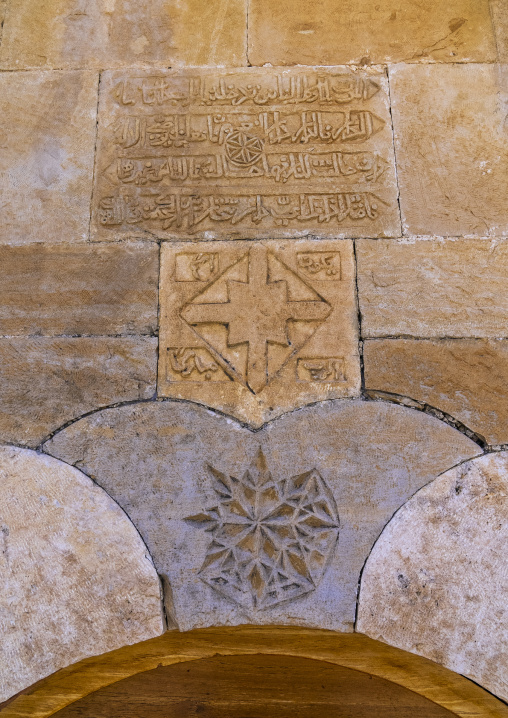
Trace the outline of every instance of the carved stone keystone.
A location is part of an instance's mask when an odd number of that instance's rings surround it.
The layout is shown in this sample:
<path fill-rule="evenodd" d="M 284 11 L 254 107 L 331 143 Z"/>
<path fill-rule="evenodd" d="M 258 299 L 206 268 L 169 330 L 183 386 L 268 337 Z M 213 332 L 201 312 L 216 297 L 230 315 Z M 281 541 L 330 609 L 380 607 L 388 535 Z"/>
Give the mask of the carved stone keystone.
<path fill-rule="evenodd" d="M 226 242 L 163 244 L 160 295 L 161 311 L 159 395 L 190 399 L 222 410 L 256 426 L 288 410 L 318 400 L 359 395 L 360 375 L 352 242 L 345 240 L 312 242 L 301 241 Z"/>

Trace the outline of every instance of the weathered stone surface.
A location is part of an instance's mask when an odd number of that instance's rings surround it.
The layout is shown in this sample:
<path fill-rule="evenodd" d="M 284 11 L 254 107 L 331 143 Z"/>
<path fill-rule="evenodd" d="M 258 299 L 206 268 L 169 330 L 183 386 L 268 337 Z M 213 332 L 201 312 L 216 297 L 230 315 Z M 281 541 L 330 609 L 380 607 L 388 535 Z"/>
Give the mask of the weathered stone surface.
<path fill-rule="evenodd" d="M 164 631 L 158 578 L 146 548 L 135 529 L 123 512 L 105 492 L 80 472 L 52 458 L 28 450 L 0 446 L 0 560 L 2 580 L 0 595 L 0 700 L 4 700 L 43 677 L 76 661 L 159 635 Z"/>
<path fill-rule="evenodd" d="M 504 453 L 481 457 L 448 471 L 415 495 L 396 515 L 388 525 L 372 550 L 362 575 L 357 629 L 374 638 L 427 657 L 472 679 L 505 700 L 508 696 L 508 672 L 506 657 L 508 649 L 506 596 L 508 591 L 506 549 L 508 538 L 508 455 Z"/>
<path fill-rule="evenodd" d="M 0 205 L 2 209 L 0 243 L 23 243 L 33 241 L 64 242 L 84 240 L 88 238 L 94 155 L 98 82 L 97 72 L 46 72 L 0 73 L 0 115 L 2 119 L 0 130 Z"/>
<path fill-rule="evenodd" d="M 479 236 L 508 235 L 508 176 L 506 169 L 508 158 L 508 130 L 505 120 L 508 95 L 508 66 L 487 64 L 435 64 L 431 65 L 397 65 L 389 69 L 402 217 L 405 234 L 414 235 Z"/>
<path fill-rule="evenodd" d="M 161 316 L 158 392 L 162 396 L 193 400 L 221 410 L 256 426 L 289 410 L 316 401 L 340 397 L 359 396 L 360 372 L 354 262 L 352 242 L 347 240 L 325 241 L 293 241 L 284 242 L 212 242 L 164 244 L 162 249 L 160 294 Z"/>
<path fill-rule="evenodd" d="M 124 70 L 104 73 L 101 77 L 98 154 L 93 207 L 93 237 L 111 239 L 119 237 L 201 238 L 290 237 L 314 234 L 333 237 L 400 236 L 387 75 L 381 71 L 337 67 L 313 69 L 252 68 L 229 70 L 144 71 Z"/>
<path fill-rule="evenodd" d="M 46 245 L 0 246 L 0 335 L 62 335 L 97 334 L 107 335 L 122 334 L 148 334 L 157 330 L 158 285 L 158 247 L 150 243 L 111 244 L 105 245 Z"/>
<path fill-rule="evenodd" d="M 491 10 L 495 33 L 499 60 L 504 63 L 508 62 L 508 5 L 506 0 L 490 0 L 491 6 Z"/>
<path fill-rule="evenodd" d="M 47 68 L 94 68 L 153 65 L 246 65 L 246 0 L 184 0 L 178 3 L 167 0 L 152 0 L 149 7 L 134 0 L 57 0 L 50 3 L 41 3 L 36 0 L 17 0 L 10 4 L 5 23 L 2 47 L 0 51 L 0 67 L 7 69 Z"/>
<path fill-rule="evenodd" d="M 488 0 L 450 0 L 445 9 L 439 0 L 427 0 L 424 4 L 412 0 L 396 4 L 387 0 L 346 0 L 339 3 L 334 0 L 320 0 L 316 3 L 305 0 L 284 0 L 276 4 L 269 0 L 251 0 L 249 8 L 249 60 L 254 65 L 261 65 L 268 62 L 276 64 L 303 64 L 318 65 L 348 63 L 362 64 L 392 62 L 436 61 L 440 62 L 475 61 L 479 62 L 496 60 L 496 49 L 490 17 Z"/>
<path fill-rule="evenodd" d="M 48 434 L 69 421 L 97 408 L 119 402 L 150 398 L 155 393 L 157 339 L 148 337 L 94 338 L 0 338 L 0 440 L 36 447 Z"/>
<path fill-rule="evenodd" d="M 408 335 L 422 337 L 508 337 L 508 241 L 501 239 L 434 239 L 358 241 L 357 248 L 359 299 L 362 316 L 362 334 L 366 337 Z"/>
<path fill-rule="evenodd" d="M 44 449 L 87 472 L 126 510 L 146 542 L 159 572 L 167 577 L 172 590 L 174 618 L 183 631 L 197 626 L 251 623 L 307 625 L 352 632 L 359 575 L 371 547 L 389 518 L 415 491 L 445 469 L 479 453 L 478 446 L 456 430 L 423 413 L 380 402 L 342 401 L 324 403 L 280 418 L 256 433 L 201 407 L 179 402 L 152 402 L 106 410 L 80 420 L 52 437 Z"/>
<path fill-rule="evenodd" d="M 506 387 L 508 383 L 508 341 L 494 340 L 367 340 L 364 345 L 365 382 L 367 390 L 383 391 L 409 397 L 437 408 L 453 417 L 484 438 L 490 444 L 496 445 L 508 443 L 508 408 L 506 400 Z"/>

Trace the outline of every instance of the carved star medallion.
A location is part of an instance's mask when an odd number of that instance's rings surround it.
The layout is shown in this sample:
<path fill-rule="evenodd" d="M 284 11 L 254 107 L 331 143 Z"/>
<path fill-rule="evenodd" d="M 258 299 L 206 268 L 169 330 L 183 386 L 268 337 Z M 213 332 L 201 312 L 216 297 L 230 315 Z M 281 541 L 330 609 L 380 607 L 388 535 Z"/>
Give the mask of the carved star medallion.
<path fill-rule="evenodd" d="M 203 581 L 233 601 L 249 609 L 265 609 L 312 592 L 320 582 L 337 544 L 339 531 L 339 516 L 334 498 L 327 484 L 315 469 L 287 479 L 274 479 L 268 469 L 263 452 L 260 448 L 256 457 L 241 478 L 229 476 L 209 466 L 209 472 L 218 501 L 217 505 L 198 515 L 187 517 L 186 521 L 199 524 L 213 535 L 199 574 Z"/>
<path fill-rule="evenodd" d="M 258 393 L 293 355 L 301 349 L 330 314 L 331 306 L 313 288 L 262 245 L 257 245 L 182 308 L 181 316 L 208 345 L 254 393 Z"/>

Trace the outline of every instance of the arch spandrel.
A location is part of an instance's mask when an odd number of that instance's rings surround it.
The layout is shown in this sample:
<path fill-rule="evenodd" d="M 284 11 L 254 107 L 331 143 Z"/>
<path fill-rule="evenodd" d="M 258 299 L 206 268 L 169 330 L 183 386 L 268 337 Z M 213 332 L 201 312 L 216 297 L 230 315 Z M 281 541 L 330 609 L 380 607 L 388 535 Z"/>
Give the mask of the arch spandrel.
<path fill-rule="evenodd" d="M 90 475 L 121 505 L 139 530 L 150 551 L 158 571 L 172 588 L 166 609 L 182 631 L 211 625 L 252 624 L 292 624 L 346 631 L 354 630 L 358 580 L 369 551 L 387 522 L 408 498 L 446 469 L 480 453 L 477 445 L 459 432 L 425 413 L 381 402 L 348 401 L 323 403 L 285 416 L 254 432 L 198 406 L 176 402 L 133 404 L 96 413 L 64 429 L 44 445 L 45 450 Z"/>

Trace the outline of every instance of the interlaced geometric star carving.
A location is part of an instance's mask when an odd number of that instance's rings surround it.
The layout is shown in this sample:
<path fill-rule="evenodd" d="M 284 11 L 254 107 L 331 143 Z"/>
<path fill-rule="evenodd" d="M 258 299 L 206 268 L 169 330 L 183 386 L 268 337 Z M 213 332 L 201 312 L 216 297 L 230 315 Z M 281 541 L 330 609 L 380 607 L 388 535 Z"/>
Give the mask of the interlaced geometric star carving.
<path fill-rule="evenodd" d="M 263 246 L 258 244 L 182 308 L 181 316 L 236 375 L 255 393 L 261 391 L 275 373 L 297 352 L 303 347 L 331 312 L 331 306 L 318 293 Z M 221 334 L 213 333 L 213 325 L 226 326 L 227 334 L 224 342 Z M 246 357 L 228 349 L 241 345 L 246 346 Z"/>
<path fill-rule="evenodd" d="M 250 135 L 242 131 L 234 131 L 227 136 L 225 144 L 226 153 L 229 159 L 236 164 L 245 166 L 249 166 L 258 160 L 261 156 L 263 152 L 263 144 L 262 140 L 255 136 Z"/>
<path fill-rule="evenodd" d="M 335 500 L 324 480 L 315 469 L 288 479 L 274 479 L 268 470 L 263 451 L 259 449 L 257 456 L 241 478 L 226 475 L 212 467 L 208 466 L 218 504 L 198 515 L 187 517 L 186 521 L 196 522 L 213 535 L 199 574 L 203 581 L 235 602 L 249 609 L 265 609 L 309 593 L 317 587 L 335 550 L 339 532 L 339 519 Z"/>

